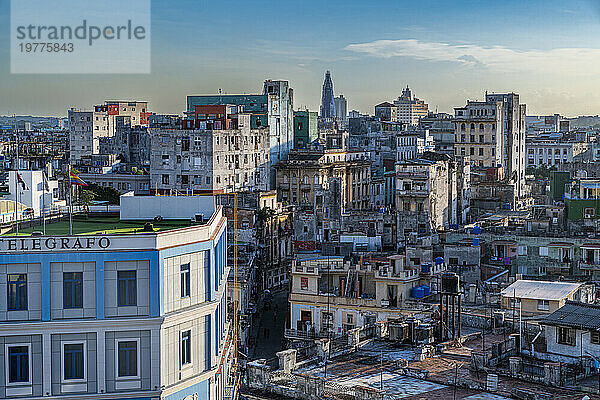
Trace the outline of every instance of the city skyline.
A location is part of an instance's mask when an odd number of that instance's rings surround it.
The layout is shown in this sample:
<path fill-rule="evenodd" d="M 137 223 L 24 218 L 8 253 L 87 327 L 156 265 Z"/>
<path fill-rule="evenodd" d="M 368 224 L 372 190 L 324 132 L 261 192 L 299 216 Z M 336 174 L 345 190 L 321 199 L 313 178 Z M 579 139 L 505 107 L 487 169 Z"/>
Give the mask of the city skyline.
<path fill-rule="evenodd" d="M 348 108 L 371 113 L 375 104 L 397 98 L 407 83 L 418 98 L 426 100 L 432 109 L 452 113 L 454 107 L 463 107 L 467 100 L 483 99 L 485 92 L 518 92 L 528 107 L 528 114 L 598 115 L 600 95 L 591 89 L 600 82 L 594 72 L 600 58 L 600 49 L 594 39 L 600 31 L 600 6 L 594 1 L 574 1 L 567 4 L 561 1 L 491 4 L 466 1 L 455 2 L 451 8 L 439 0 L 406 6 L 388 0 L 375 7 L 357 2 L 314 3 L 310 7 L 272 2 L 253 5 L 231 0 L 228 5 L 237 12 L 223 16 L 217 5 L 180 0 L 170 8 L 154 2 L 152 12 L 152 74 L 145 75 L 10 75 L 8 47 L 0 48 L 0 114 L 64 116 L 68 108 L 76 105 L 89 108 L 105 99 L 148 100 L 153 111 L 180 114 L 185 108 L 185 96 L 193 94 L 240 93 L 260 93 L 264 79 L 286 79 L 295 90 L 295 108 L 319 109 L 322 80 L 326 70 L 331 70 L 336 96 L 342 93 L 348 100 Z M 9 42 L 9 1 L 0 4 L 1 38 Z"/>

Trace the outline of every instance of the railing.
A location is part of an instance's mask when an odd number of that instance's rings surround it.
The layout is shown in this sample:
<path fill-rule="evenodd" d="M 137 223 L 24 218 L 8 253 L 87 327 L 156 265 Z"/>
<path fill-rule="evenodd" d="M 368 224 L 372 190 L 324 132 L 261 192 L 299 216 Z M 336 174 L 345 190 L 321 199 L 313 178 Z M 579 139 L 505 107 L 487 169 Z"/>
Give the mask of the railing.
<path fill-rule="evenodd" d="M 600 262 L 596 262 L 588 263 L 587 261 L 581 260 L 580 260 L 578 266 L 580 270 L 600 270 Z"/>

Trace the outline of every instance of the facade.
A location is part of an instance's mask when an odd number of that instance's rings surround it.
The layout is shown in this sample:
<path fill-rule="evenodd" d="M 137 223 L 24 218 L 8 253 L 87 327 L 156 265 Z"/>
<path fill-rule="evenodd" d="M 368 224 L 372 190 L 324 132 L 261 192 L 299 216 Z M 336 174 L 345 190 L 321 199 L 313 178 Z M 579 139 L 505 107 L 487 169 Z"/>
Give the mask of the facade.
<path fill-rule="evenodd" d="M 184 193 L 229 192 L 245 190 L 267 190 L 269 185 L 270 146 L 269 141 L 269 128 L 251 128 L 251 114 L 237 114 L 236 129 L 209 129 L 201 122 L 199 127 L 194 127 L 191 120 L 189 129 L 169 128 L 150 128 L 151 150 L 150 176 L 151 182 L 150 189 L 163 194 L 174 191 Z"/>
<path fill-rule="evenodd" d="M 69 127 L 69 141 L 70 159 L 72 163 L 76 163 L 83 155 L 100 154 L 100 138 L 114 137 L 117 130 L 117 117 L 128 117 L 131 126 L 148 127 L 150 114 L 147 102 L 111 101 L 107 101 L 102 105 L 94 106 L 94 111 L 82 111 L 74 109 L 70 109 L 68 113 Z"/>
<path fill-rule="evenodd" d="M 294 219 L 293 206 L 285 206 L 277 199 L 277 191 L 261 192 L 260 197 L 259 225 L 257 234 L 259 243 L 263 247 L 262 262 L 262 288 L 271 290 L 285 288 L 289 282 L 289 272 L 294 250 L 294 228 L 293 230 Z"/>
<path fill-rule="evenodd" d="M 421 118 L 428 116 L 428 105 L 423 101 L 413 96 L 411 91 L 408 86 L 402 91 L 402 95 L 398 97 L 398 99 L 393 102 L 397 107 L 398 121 L 406 125 L 417 126 Z"/>
<path fill-rule="evenodd" d="M 420 236 L 434 232 L 438 229 L 448 226 L 450 220 L 449 203 L 449 182 L 450 170 L 448 160 L 441 160 L 437 161 L 425 159 L 416 159 L 396 162 L 396 196 L 395 205 L 397 212 L 397 230 L 399 239 L 408 237 L 412 233 Z"/>
<path fill-rule="evenodd" d="M 322 151 L 298 151 L 290 153 L 289 159 L 277 164 L 277 185 L 279 200 L 295 205 L 313 208 L 322 205 L 326 196 L 335 196 L 338 200 L 342 210 L 354 210 L 367 209 L 371 206 L 370 195 L 371 164 L 368 152 L 360 151 L 348 151 L 334 149 Z"/>
<path fill-rule="evenodd" d="M 317 112 L 312 112 L 307 110 L 305 111 L 294 111 L 294 148 L 299 149 L 306 148 L 318 138 L 318 116 Z"/>
<path fill-rule="evenodd" d="M 558 361 L 572 363 L 580 363 L 585 359 L 591 359 L 593 365 L 594 361 L 593 357 L 600 353 L 600 307 L 596 305 L 572 302 L 568 302 L 563 306 L 540 321 L 540 325 L 544 326 L 547 350 L 547 354 L 551 356 L 554 361 Z"/>
<path fill-rule="evenodd" d="M 86 183 L 106 187 L 112 187 L 121 193 L 121 194 L 132 191 L 137 195 L 150 195 L 150 175 L 146 174 L 98 173 L 80 173 L 79 175 Z"/>
<path fill-rule="evenodd" d="M 498 103 L 468 101 L 465 107 L 455 108 L 454 126 L 455 138 L 455 154 L 458 156 L 466 156 L 470 157 L 471 164 L 478 167 L 495 167 L 502 163 L 504 149 L 502 139 L 502 106 Z"/>
<path fill-rule="evenodd" d="M 69 126 L 69 149 L 70 159 L 72 163 L 76 163 L 82 156 L 92 154 L 100 154 L 100 138 L 110 136 L 109 130 L 108 117 L 104 112 L 81 111 L 74 109 L 68 110 Z"/>
<path fill-rule="evenodd" d="M 200 399 L 222 399 L 229 382 L 231 355 L 226 299 L 228 267 L 226 253 L 226 224 L 220 208 L 215 209 L 214 200 L 204 198 L 188 211 L 212 216 L 206 223 L 177 228 L 176 222 L 162 226 L 156 222 L 153 232 L 135 233 L 139 229 L 123 230 L 118 234 L 86 234 L 86 221 L 77 221 L 77 236 L 24 236 L 20 239 L 0 237 L 0 278 L 6 294 L 0 303 L 0 355 L 5 361 L 0 366 L 3 378 L 0 382 L 0 397 L 5 398 L 21 397 L 38 398 L 49 396 L 58 399 L 86 398 L 93 399 L 116 398 L 181 400 L 189 396 Z M 182 214 L 186 198 L 131 198 L 129 208 L 120 210 L 132 218 L 140 218 L 140 228 L 162 207 L 177 208 Z"/>
<path fill-rule="evenodd" d="M 486 93 L 486 102 L 491 103 L 502 102 L 502 145 L 504 149 L 502 153 L 503 158 L 501 164 L 506 171 L 506 176 L 509 182 L 515 186 L 515 193 L 518 205 L 520 201 L 527 197 L 525 179 L 526 160 L 525 143 L 526 121 L 526 105 L 521 103 L 519 95 L 514 93 L 500 94 L 490 94 Z"/>
<path fill-rule="evenodd" d="M 334 98 L 334 102 L 336 114 L 336 119 L 344 125 L 346 125 L 348 121 L 348 116 L 347 99 L 341 94 Z"/>
<path fill-rule="evenodd" d="M 382 121 L 398 122 L 398 107 L 388 102 L 384 102 L 375 106 L 375 117 L 379 118 Z"/>
<path fill-rule="evenodd" d="M 291 320 L 289 328 L 286 332 L 286 338 L 327 337 L 331 335 L 342 335 L 353 329 L 396 318 L 410 314 L 403 305 L 413 296 L 413 288 L 424 285 L 430 287 L 432 279 L 445 270 L 444 265 L 438 265 L 424 273 L 422 268 L 409 265 L 404 255 L 393 255 L 354 265 L 338 256 L 323 256 L 295 260 L 292 266 L 292 281 L 289 299 Z"/>
<path fill-rule="evenodd" d="M 418 150 L 418 134 L 411 134 L 402 132 L 396 135 L 396 161 L 405 161 L 412 160 L 417 158 Z"/>
<path fill-rule="evenodd" d="M 26 171 L 20 170 L 18 172 L 25 185 L 17 183 L 16 171 L 8 171 L 8 188 L 9 192 L 4 199 L 14 202 L 17 199 L 16 190 L 20 191 L 19 192 L 17 201 L 32 212 L 27 215 L 35 217 L 40 217 L 44 210 L 47 214 L 55 210 L 56 204 L 59 200 L 59 185 L 57 179 L 52 179 L 44 178 L 44 171 Z"/>
<path fill-rule="evenodd" d="M 293 90 L 286 81 L 265 80 L 262 94 L 240 95 L 195 95 L 187 96 L 187 109 L 186 113 L 187 119 L 193 119 L 198 105 L 232 105 L 241 106 L 240 112 L 251 114 L 250 128 L 254 129 L 268 127 L 269 141 L 269 150 L 270 186 L 274 186 L 275 174 L 274 165 L 280 160 L 285 159 L 289 151 L 294 147 L 294 133 Z"/>
<path fill-rule="evenodd" d="M 325 77 L 322 90 L 321 106 L 320 111 L 320 117 L 324 119 L 333 119 L 337 116 L 336 111 L 334 99 L 334 95 L 333 84 L 331 76 L 330 71 L 326 71 Z"/>
<path fill-rule="evenodd" d="M 568 301 L 574 301 L 593 302 L 594 298 L 587 298 L 586 292 L 582 290 L 583 284 L 577 283 L 525 280 L 518 280 L 510 285 L 501 292 L 501 306 L 505 309 L 513 309 L 518 312 L 529 314 L 548 314 L 554 312 L 563 306 Z"/>
<path fill-rule="evenodd" d="M 575 142 L 554 140 L 526 139 L 527 167 L 533 167 L 537 168 L 541 166 L 550 167 L 573 162 L 575 157 L 587 151 L 589 147 L 589 143 L 585 142 Z"/>

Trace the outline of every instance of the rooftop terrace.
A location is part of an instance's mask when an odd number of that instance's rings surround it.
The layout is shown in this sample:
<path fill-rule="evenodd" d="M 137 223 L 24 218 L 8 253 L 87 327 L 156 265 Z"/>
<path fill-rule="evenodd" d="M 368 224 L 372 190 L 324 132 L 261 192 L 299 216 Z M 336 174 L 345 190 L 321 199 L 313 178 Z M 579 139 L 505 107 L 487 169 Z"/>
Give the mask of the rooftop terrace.
<path fill-rule="evenodd" d="M 122 221 L 117 217 L 99 217 L 83 218 L 80 216 L 73 217 L 73 235 L 80 235 L 111 234 L 120 234 L 124 235 L 148 233 L 152 232 L 144 230 L 144 226 L 147 221 Z M 165 220 L 158 222 L 152 222 L 153 233 L 160 232 L 187 227 L 194 225 L 190 220 Z M 46 222 L 46 236 L 52 236 L 69 235 L 69 220 Z M 44 230 L 40 224 L 33 227 L 23 228 L 19 228 L 19 236 L 31 236 L 33 232 L 41 232 Z M 11 232 L 0 235 L 3 236 L 15 236 L 16 232 Z"/>

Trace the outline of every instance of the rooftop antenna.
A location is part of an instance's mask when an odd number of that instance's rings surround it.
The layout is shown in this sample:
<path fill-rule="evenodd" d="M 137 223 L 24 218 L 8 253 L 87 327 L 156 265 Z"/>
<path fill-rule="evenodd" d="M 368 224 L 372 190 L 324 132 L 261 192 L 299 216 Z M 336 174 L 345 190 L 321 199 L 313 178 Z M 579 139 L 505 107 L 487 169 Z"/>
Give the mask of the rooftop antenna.
<path fill-rule="evenodd" d="M 219 104 L 222 104 L 222 96 L 221 98 L 222 93 L 222 89 L 220 87 L 219 89 Z"/>

